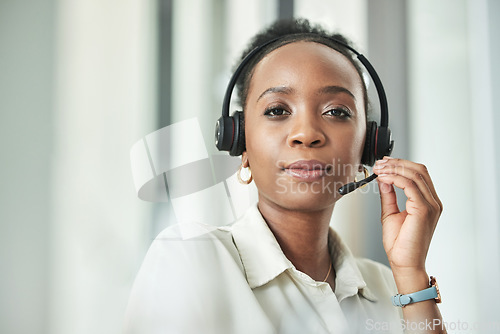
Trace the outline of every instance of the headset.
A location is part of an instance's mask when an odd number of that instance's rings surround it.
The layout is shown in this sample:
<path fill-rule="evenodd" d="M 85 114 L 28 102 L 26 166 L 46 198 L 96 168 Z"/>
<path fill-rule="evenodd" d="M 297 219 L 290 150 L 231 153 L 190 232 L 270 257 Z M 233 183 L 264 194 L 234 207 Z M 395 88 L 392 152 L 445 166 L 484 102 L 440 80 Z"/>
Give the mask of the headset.
<path fill-rule="evenodd" d="M 242 154 L 245 149 L 244 115 L 243 111 L 235 111 L 232 116 L 229 116 L 229 110 L 232 93 L 241 73 L 252 59 L 267 46 L 273 43 L 281 41 L 294 35 L 306 35 L 304 34 L 289 34 L 271 39 L 256 47 L 245 56 L 233 74 L 228 84 L 225 94 L 222 107 L 222 116 L 216 121 L 215 144 L 219 151 L 228 151 L 231 156 L 237 156 Z M 380 159 L 385 156 L 389 156 L 392 152 L 394 144 L 390 130 L 388 126 L 389 118 L 387 99 L 383 85 L 376 71 L 369 61 L 360 53 L 347 44 L 332 37 L 320 36 L 323 39 L 328 40 L 345 48 L 352 52 L 367 71 L 371 78 L 375 86 L 379 99 L 381 116 L 379 125 L 374 121 L 368 121 L 366 136 L 361 163 L 365 165 L 372 166 L 376 160 Z M 356 185 L 348 187 L 342 191 L 339 189 L 340 194 L 348 193 L 365 184 L 375 179 L 376 175 L 372 174 L 369 178 L 356 182 Z M 341 189 L 347 186 L 355 184 L 351 183 L 341 188 Z M 319 36 L 313 33 L 312 36 Z"/>

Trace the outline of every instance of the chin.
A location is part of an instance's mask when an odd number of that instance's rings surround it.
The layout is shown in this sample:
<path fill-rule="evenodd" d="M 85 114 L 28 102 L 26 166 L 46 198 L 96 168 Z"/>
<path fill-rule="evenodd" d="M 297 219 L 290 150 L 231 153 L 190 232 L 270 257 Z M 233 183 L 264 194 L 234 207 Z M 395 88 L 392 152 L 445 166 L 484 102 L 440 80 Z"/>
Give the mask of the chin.
<path fill-rule="evenodd" d="M 335 191 L 329 192 L 303 191 L 299 191 L 275 192 L 270 195 L 259 193 L 259 200 L 265 199 L 266 202 L 270 202 L 277 206 L 287 210 L 294 211 L 310 212 L 319 211 L 331 208 L 335 205 L 336 201 L 341 198 L 341 195 L 337 193 L 336 188 Z"/>
<path fill-rule="evenodd" d="M 324 210 L 329 208 L 333 208 L 336 202 L 339 198 L 331 195 L 327 197 L 325 196 L 313 196 L 306 194 L 299 194 L 301 195 L 296 195 L 285 198 L 281 198 L 276 202 L 282 207 L 294 211 L 311 212 Z"/>
<path fill-rule="evenodd" d="M 259 201 L 263 200 L 270 204 L 289 210 L 296 211 L 314 211 L 323 210 L 333 207 L 338 199 L 342 197 L 337 190 L 347 182 L 347 178 L 331 177 L 323 178 L 319 178 L 312 181 L 300 181 L 286 175 L 278 177 L 272 181 L 266 180 L 262 180 L 256 176 L 254 180 L 259 191 Z"/>

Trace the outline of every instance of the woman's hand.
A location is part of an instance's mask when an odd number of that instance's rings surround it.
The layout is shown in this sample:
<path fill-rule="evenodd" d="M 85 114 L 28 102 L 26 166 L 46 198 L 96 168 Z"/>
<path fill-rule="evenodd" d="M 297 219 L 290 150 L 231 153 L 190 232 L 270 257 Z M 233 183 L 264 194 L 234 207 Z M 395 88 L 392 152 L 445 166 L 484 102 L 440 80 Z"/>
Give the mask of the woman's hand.
<path fill-rule="evenodd" d="M 432 236 L 443 208 L 441 201 L 438 197 L 427 169 L 424 165 L 415 163 L 407 160 L 384 157 L 384 159 L 377 161 L 373 170 L 378 176 L 377 180 L 381 199 L 381 217 L 383 229 L 383 244 L 394 274 L 409 277 L 415 274 L 425 272 L 425 261 Z M 407 197 L 405 210 L 399 211 L 396 194 L 393 185 L 402 189 Z"/>
<path fill-rule="evenodd" d="M 379 185 L 382 212 L 381 216 L 383 232 L 383 242 L 399 293 L 404 294 L 411 293 L 428 288 L 428 278 L 425 268 L 425 262 L 429 246 L 438 220 L 443 208 L 442 204 L 437 195 L 426 166 L 405 160 L 385 157 L 376 163 L 374 171 L 378 176 L 377 180 Z M 403 316 L 407 324 L 415 325 L 420 329 L 418 333 L 446 333 L 438 307 L 434 300 L 427 300 L 408 305 L 403 310 Z M 404 211 L 399 210 L 394 186 L 402 189 L 407 197 L 406 206 Z M 432 323 L 431 328 L 417 326 Z"/>

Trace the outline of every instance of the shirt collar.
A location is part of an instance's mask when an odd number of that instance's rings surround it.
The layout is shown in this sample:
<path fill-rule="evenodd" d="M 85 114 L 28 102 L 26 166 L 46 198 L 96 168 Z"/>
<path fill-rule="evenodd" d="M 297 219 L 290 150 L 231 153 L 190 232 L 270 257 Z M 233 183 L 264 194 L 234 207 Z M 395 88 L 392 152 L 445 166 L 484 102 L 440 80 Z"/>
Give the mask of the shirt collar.
<path fill-rule="evenodd" d="M 243 217 L 232 226 L 232 233 L 234 241 L 240 255 L 246 274 L 248 283 L 252 289 L 264 285 L 276 277 L 287 269 L 294 266 L 285 256 L 273 234 L 264 220 L 258 209 L 256 204 L 253 204 Z"/>
<path fill-rule="evenodd" d="M 253 204 L 243 217 L 232 226 L 232 235 L 243 264 L 249 286 L 253 289 L 268 283 L 286 270 L 292 268 L 293 264 L 287 259 L 257 207 L 257 204 Z M 365 298 L 372 301 L 376 301 L 375 297 L 369 290 L 357 266 L 356 261 L 348 248 L 334 230 L 330 227 L 329 238 L 329 245 L 336 275 L 336 289 L 335 293 L 339 301 L 359 293 Z"/>
<path fill-rule="evenodd" d="M 335 270 L 336 270 L 335 293 L 340 303 L 344 299 L 355 295 L 359 292 L 363 297 L 374 302 L 378 300 L 372 292 L 371 292 L 364 279 L 358 267 L 357 262 L 350 250 L 344 243 L 336 232 L 330 227 L 329 238 L 329 245 L 332 259 Z"/>

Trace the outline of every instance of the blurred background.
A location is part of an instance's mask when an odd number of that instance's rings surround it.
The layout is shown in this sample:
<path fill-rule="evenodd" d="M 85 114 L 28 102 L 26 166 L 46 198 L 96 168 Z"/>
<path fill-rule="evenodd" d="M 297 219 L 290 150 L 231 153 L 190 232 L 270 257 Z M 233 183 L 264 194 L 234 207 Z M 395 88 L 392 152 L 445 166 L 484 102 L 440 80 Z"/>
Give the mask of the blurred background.
<path fill-rule="evenodd" d="M 445 208 L 428 255 L 427 271 L 438 278 L 443 297 L 442 314 L 450 329 L 463 330 L 465 322 L 469 332 L 500 333 L 498 310 L 500 306 L 500 240 L 499 193 L 500 131 L 500 114 L 493 109 L 500 104 L 500 53 L 500 2 L 495 0 L 149 0 L 0 0 L 0 332 L 35 334 L 120 333 L 130 287 L 151 242 L 160 230 L 178 221 L 174 199 L 156 203 L 139 200 L 131 171 L 130 151 L 133 145 L 157 130 L 196 117 L 211 165 L 218 154 L 213 144 L 214 123 L 220 115 L 222 97 L 236 59 L 252 35 L 277 18 L 302 17 L 347 34 L 375 66 L 385 86 L 389 100 L 390 124 L 396 143 L 395 156 L 426 163 Z M 338 204 L 332 223 L 357 255 L 387 262 L 381 243 L 378 195 L 373 187 L 348 196 Z M 193 210 L 216 214 L 218 206 L 202 199 L 190 202 Z M 170 145 L 178 148 L 185 144 L 172 138 Z M 233 204 L 232 219 L 238 217 Z"/>

